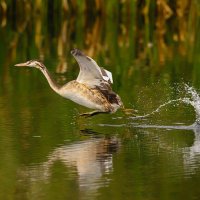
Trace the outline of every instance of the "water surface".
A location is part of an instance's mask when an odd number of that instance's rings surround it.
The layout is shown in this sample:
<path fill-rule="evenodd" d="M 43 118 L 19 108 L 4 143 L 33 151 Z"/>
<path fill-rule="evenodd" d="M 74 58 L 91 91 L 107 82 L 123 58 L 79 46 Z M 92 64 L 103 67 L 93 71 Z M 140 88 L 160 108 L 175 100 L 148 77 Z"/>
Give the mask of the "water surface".
<path fill-rule="evenodd" d="M 200 51 L 199 28 L 199 3 L 194 1 L 186 6 L 176 7 L 168 5 L 173 12 L 167 14 L 168 18 L 162 15 L 161 7 L 157 8 L 157 16 L 151 14 L 147 15 L 144 8 L 148 8 L 150 13 L 154 13 L 157 5 L 131 2 L 130 5 L 123 3 L 118 5 L 112 2 L 99 5 L 99 11 L 85 12 L 82 3 L 70 4 L 68 10 L 65 4 L 52 4 L 46 1 L 38 1 L 34 6 L 28 1 L 23 5 L 8 1 L 5 14 L 1 13 L 0 41 L 0 170 L 0 199 L 138 199 L 147 200 L 164 199 L 200 199 L 200 130 L 199 121 L 200 111 L 199 84 L 200 64 L 199 55 Z M 31 59 L 39 59 L 43 61 L 58 83 L 62 84 L 76 78 L 79 70 L 76 62 L 70 54 L 71 48 L 79 48 L 96 60 L 98 64 L 113 72 L 114 82 L 113 88 L 121 97 L 126 107 L 134 109 L 136 115 L 127 115 L 120 111 L 114 114 L 99 115 L 89 118 L 80 118 L 79 113 L 90 111 L 59 96 L 51 90 L 41 72 L 36 69 L 16 68 L 14 64 Z M 184 15 L 174 13 L 183 11 Z M 90 5 L 85 9 L 91 11 Z"/>

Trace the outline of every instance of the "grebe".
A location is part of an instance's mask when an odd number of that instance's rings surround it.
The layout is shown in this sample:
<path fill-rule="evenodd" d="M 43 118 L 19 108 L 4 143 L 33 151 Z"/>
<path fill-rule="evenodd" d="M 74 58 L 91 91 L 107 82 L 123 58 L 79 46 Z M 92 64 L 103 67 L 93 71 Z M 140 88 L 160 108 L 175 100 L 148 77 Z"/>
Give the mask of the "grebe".
<path fill-rule="evenodd" d="M 119 95 L 112 91 L 111 85 L 113 81 L 111 72 L 108 71 L 98 66 L 96 62 L 90 57 L 85 55 L 78 49 L 75 49 L 70 52 L 74 57 L 78 63 L 80 68 L 80 71 L 76 80 L 73 80 L 61 86 L 58 85 L 51 76 L 44 64 L 36 60 L 31 60 L 24 63 L 19 63 L 14 66 L 25 66 L 38 68 L 43 73 L 47 80 L 51 88 L 57 93 L 65 98 L 69 99 L 76 103 L 94 110 L 94 111 L 87 113 L 80 114 L 83 116 L 91 116 L 95 115 L 99 113 L 112 113 L 116 112 L 119 108 L 123 108 L 123 104 Z"/>

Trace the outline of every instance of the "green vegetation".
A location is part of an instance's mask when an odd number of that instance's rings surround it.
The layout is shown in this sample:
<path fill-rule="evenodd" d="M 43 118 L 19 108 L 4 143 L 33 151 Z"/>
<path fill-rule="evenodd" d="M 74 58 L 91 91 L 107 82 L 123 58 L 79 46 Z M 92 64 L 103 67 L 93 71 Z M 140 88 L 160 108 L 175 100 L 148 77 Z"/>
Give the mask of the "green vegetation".
<path fill-rule="evenodd" d="M 113 115 L 102 115 L 87 119 L 79 119 L 77 114 L 88 110 L 62 98 L 53 93 L 42 75 L 37 69 L 20 69 L 12 66 L 16 63 L 25 61 L 29 59 L 39 59 L 43 61 L 58 82 L 62 84 L 77 77 L 78 71 L 78 65 L 70 53 L 71 49 L 78 48 L 96 60 L 99 64 L 112 72 L 114 80 L 113 88 L 121 96 L 126 107 L 137 109 L 139 114 L 149 113 L 168 100 L 177 99 L 183 96 L 182 89 L 178 90 L 177 83 L 190 82 L 196 89 L 200 89 L 200 1 L 196 0 L 97 0 L 25 0 L 0 0 L 0 158 L 0 199 L 73 199 L 87 198 L 89 192 L 97 199 L 177 199 L 196 199 L 200 196 L 199 183 L 200 178 L 198 145 L 197 152 L 192 151 L 199 142 L 197 135 L 191 130 L 181 130 L 155 129 L 149 128 L 141 129 L 135 126 L 141 123 L 146 124 L 171 125 L 185 125 L 192 124 L 195 119 L 194 109 L 186 104 L 170 105 L 151 117 L 138 122 L 122 115 L 120 111 Z M 87 161 L 94 158 L 91 168 L 82 168 Z M 85 156 L 73 160 L 70 155 L 80 154 L 85 151 Z M 98 172 L 88 176 L 86 172 L 96 168 Z M 89 150 L 85 150 L 84 142 L 90 146 Z M 87 152 L 97 153 L 91 157 Z M 93 184 L 96 192 L 91 192 Z M 89 181 L 95 179 L 95 184 Z M 102 124 L 109 124 L 105 128 Z"/>
<path fill-rule="evenodd" d="M 77 47 L 83 50 L 92 57 L 104 57 L 108 58 L 106 65 L 115 66 L 117 69 L 117 73 L 122 73 L 121 67 L 123 63 L 123 71 L 126 69 L 125 73 L 130 75 L 134 70 L 130 70 L 134 64 L 134 69 L 138 67 L 138 63 L 144 62 L 150 69 L 151 73 L 156 74 L 160 73 L 165 68 L 174 68 L 169 70 L 174 73 L 182 74 L 183 69 L 189 71 L 189 80 L 192 76 L 193 71 L 199 75 L 199 56 L 198 56 L 200 40 L 198 35 L 199 31 L 200 5 L 199 1 L 181 0 L 172 1 L 164 0 L 156 0 L 152 1 L 148 0 L 115 0 L 107 1 L 97 0 L 93 1 L 83 0 L 65 0 L 53 1 L 47 0 L 43 1 L 39 0 L 33 1 L 5 1 L 1 0 L 1 14 L 0 19 L 1 29 L 5 29 L 10 30 L 3 43 L 0 44 L 1 52 L 6 46 L 8 49 L 8 55 L 12 60 L 25 59 L 29 57 L 36 57 L 47 60 L 52 54 L 59 58 L 59 63 L 56 72 L 62 72 L 66 71 L 67 62 L 66 57 L 69 53 L 70 49 Z M 20 49 L 20 58 L 16 58 L 16 52 Z M 2 30 L 0 38 L 4 37 Z M 184 69 L 189 65 L 189 69 Z M 106 62 L 105 58 L 102 62 Z M 195 77 L 192 78 L 197 81 Z"/>

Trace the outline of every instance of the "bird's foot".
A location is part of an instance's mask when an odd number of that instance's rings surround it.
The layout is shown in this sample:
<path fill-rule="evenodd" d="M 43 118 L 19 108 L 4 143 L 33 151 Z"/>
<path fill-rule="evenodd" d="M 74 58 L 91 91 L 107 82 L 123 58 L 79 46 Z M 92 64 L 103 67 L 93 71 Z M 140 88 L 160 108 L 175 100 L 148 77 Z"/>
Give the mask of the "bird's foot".
<path fill-rule="evenodd" d="M 136 116 L 136 114 L 134 114 L 138 112 L 137 111 L 133 109 L 129 109 L 123 108 L 122 111 L 127 115 L 132 115 Z"/>

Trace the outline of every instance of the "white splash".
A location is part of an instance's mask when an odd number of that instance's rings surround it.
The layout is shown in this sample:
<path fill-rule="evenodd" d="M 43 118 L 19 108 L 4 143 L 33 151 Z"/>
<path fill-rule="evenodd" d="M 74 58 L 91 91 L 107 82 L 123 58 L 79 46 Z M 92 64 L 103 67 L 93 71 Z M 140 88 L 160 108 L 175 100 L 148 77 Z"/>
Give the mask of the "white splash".
<path fill-rule="evenodd" d="M 180 99 L 170 100 L 167 102 L 161 105 L 154 110 L 150 113 L 143 115 L 134 117 L 130 117 L 130 118 L 135 119 L 148 117 L 154 114 L 159 113 L 162 109 L 168 105 L 173 104 L 171 103 L 176 103 L 177 104 L 181 102 L 185 102 L 185 99 L 179 98 Z"/>
<path fill-rule="evenodd" d="M 192 87 L 191 87 L 186 84 L 185 83 L 186 97 L 182 99 L 183 102 L 187 104 L 191 104 L 189 105 L 193 106 L 194 109 L 196 114 L 196 123 L 200 124 L 200 97 L 196 90 Z M 186 96 L 189 95 L 189 97 Z"/>
<path fill-rule="evenodd" d="M 132 119 L 136 119 L 145 118 L 157 113 L 159 113 L 161 110 L 162 109 L 168 105 L 172 104 L 177 106 L 179 103 L 183 103 L 191 105 L 193 107 L 196 114 L 196 119 L 195 123 L 198 124 L 200 124 L 200 97 L 198 93 L 194 88 L 189 86 L 186 84 L 184 85 L 185 93 L 185 97 L 176 99 L 174 100 L 170 100 L 167 102 L 161 105 L 150 113 L 139 116 L 133 117 L 129 117 Z"/>

